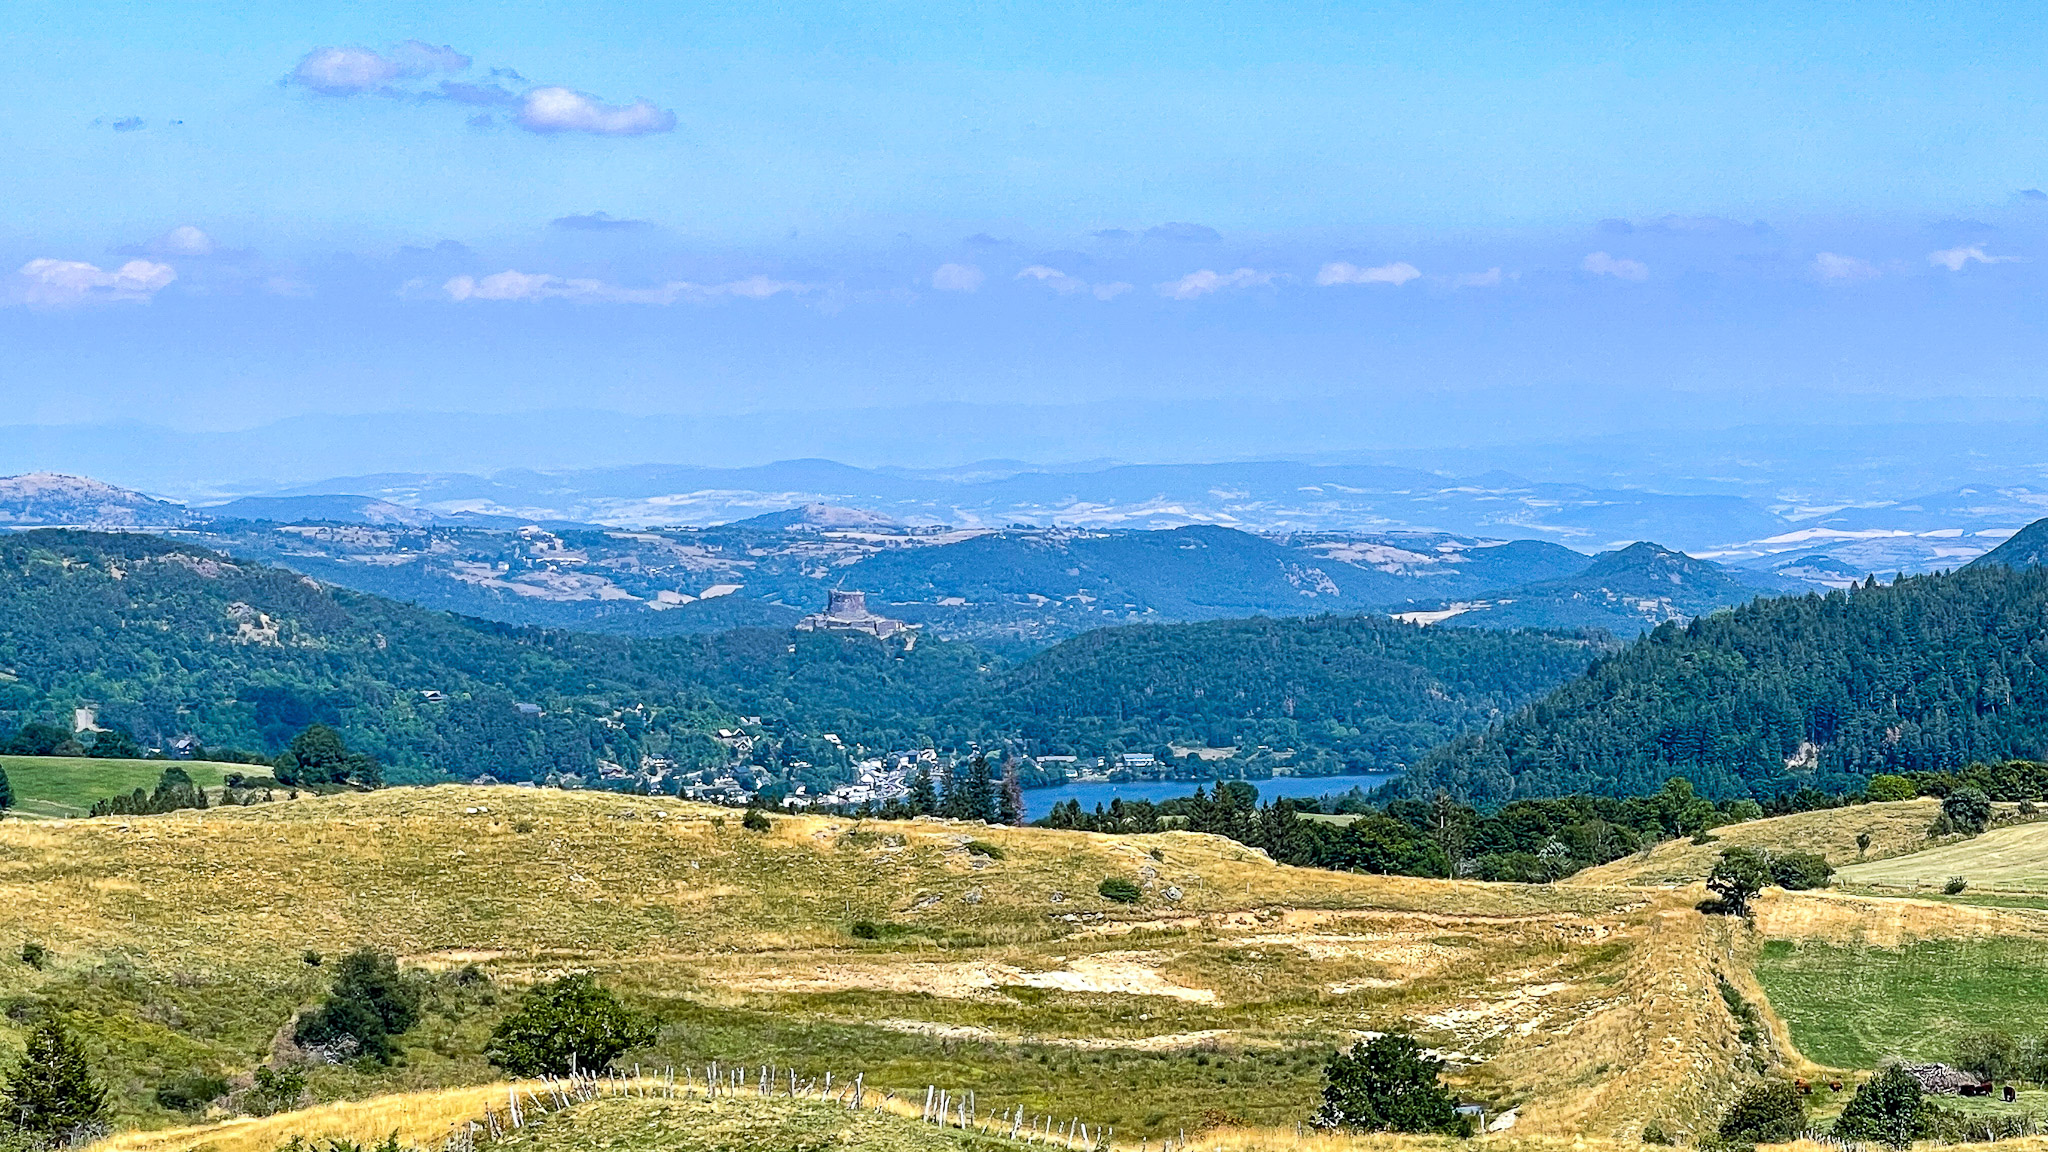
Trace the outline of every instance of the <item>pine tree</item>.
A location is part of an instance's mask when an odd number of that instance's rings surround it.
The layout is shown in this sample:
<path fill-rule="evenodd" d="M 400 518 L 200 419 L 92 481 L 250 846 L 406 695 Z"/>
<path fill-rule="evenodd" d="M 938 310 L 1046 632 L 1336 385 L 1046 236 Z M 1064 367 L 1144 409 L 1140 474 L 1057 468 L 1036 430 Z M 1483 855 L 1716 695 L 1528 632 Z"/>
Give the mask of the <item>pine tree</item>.
<path fill-rule="evenodd" d="M 938 810 L 938 799 L 929 770 L 920 765 L 909 786 L 907 800 L 912 816 L 932 814 Z"/>
<path fill-rule="evenodd" d="M 24 1056 L 9 1079 L 5 1095 L 7 1117 L 32 1136 L 48 1140 L 66 1139 L 105 1120 L 105 1091 L 91 1076 L 83 1051 L 55 1016 L 46 1016 L 30 1031 Z"/>
<path fill-rule="evenodd" d="M 0 815 L 4 815 L 5 811 L 14 805 L 14 797 L 11 785 L 4 768 L 0 768 Z"/>
<path fill-rule="evenodd" d="M 998 805 L 998 822 L 1007 825 L 1021 825 L 1024 820 L 1025 809 L 1021 784 L 1015 761 L 1005 762 Z M 4 783 L 4 778 L 0 778 L 0 783 Z"/>

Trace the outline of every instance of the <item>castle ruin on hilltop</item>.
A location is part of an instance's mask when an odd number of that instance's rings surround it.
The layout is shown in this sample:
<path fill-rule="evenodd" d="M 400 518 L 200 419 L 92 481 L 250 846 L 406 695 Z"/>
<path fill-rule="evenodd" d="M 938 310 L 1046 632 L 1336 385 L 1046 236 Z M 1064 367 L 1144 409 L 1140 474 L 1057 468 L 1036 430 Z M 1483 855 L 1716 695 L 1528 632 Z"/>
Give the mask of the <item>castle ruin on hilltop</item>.
<path fill-rule="evenodd" d="M 828 605 L 823 612 L 806 616 L 793 626 L 799 631 L 860 632 L 883 638 L 900 634 L 917 626 L 869 612 L 865 602 L 865 593 L 861 591 L 831 590 Z"/>

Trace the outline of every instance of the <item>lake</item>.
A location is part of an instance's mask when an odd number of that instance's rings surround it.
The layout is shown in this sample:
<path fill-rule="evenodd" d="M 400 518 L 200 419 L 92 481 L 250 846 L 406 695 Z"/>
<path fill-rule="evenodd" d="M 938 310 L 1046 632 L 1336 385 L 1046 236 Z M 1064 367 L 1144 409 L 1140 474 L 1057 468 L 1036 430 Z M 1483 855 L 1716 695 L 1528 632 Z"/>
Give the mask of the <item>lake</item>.
<path fill-rule="evenodd" d="M 1213 790 L 1216 781 L 1145 781 L 1124 783 L 1077 783 L 1048 788 L 1026 789 L 1023 794 L 1027 820 L 1037 820 L 1048 814 L 1052 807 L 1071 799 L 1079 801 L 1083 809 L 1092 812 L 1098 803 L 1106 807 L 1113 799 L 1158 801 L 1192 794 L 1198 787 Z M 1272 779 L 1246 781 L 1258 790 L 1261 802 L 1278 797 L 1312 797 L 1345 792 L 1356 787 L 1368 792 L 1395 778 L 1395 774 L 1360 774 L 1322 777 L 1277 777 Z"/>

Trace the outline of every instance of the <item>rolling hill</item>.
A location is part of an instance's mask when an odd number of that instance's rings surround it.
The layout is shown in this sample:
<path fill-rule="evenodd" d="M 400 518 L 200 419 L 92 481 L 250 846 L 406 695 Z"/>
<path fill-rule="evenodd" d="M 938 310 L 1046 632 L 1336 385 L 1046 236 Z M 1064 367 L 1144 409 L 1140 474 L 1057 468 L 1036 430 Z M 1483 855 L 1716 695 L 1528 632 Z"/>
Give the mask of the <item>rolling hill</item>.
<path fill-rule="evenodd" d="M 0 724 L 68 722 L 81 706 L 155 746 L 189 733 L 207 745 L 275 753 L 296 730 L 315 720 L 338 727 L 355 746 L 381 758 L 391 780 L 598 778 L 665 789 L 731 768 L 758 785 L 795 779 L 822 789 L 847 778 L 853 757 L 891 750 L 982 746 L 1093 754 L 1212 742 L 1301 752 L 1303 766 L 1399 771 L 1440 740 L 1494 718 L 1576 673 L 1598 650 L 1588 638 L 1517 633 L 1458 634 L 1376 619 L 1295 619 L 1112 630 L 1053 648 L 1015 667 L 965 644 L 751 628 L 656 640 L 506 627 L 320 584 L 291 572 L 144 535 L 40 531 L 0 537 Z M 752 715 L 747 764 L 709 734 L 737 728 Z"/>
<path fill-rule="evenodd" d="M 1647 542 L 1595 556 L 1590 564 L 1560 577 L 1502 590 L 1481 601 L 1440 606 L 1437 611 L 1452 611 L 1442 622 L 1452 627 L 1511 627 L 1600 628 L 1629 637 L 1668 621 L 1683 621 L 1761 596 L 1808 589 L 1812 585 L 1768 574 L 1728 568 Z"/>

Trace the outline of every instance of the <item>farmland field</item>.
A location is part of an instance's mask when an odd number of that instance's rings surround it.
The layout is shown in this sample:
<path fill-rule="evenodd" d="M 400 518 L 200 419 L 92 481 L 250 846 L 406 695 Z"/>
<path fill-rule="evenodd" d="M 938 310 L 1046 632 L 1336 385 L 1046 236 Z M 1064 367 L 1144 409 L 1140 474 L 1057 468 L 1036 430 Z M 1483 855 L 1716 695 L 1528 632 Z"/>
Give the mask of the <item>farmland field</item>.
<path fill-rule="evenodd" d="M 35 818 L 65 818 L 85 815 L 95 801 L 141 788 L 152 789 L 165 768 L 175 764 L 185 769 L 197 785 L 210 789 L 220 787 L 227 772 L 240 772 L 252 776 L 268 776 L 267 767 L 194 761 L 93 759 L 81 757 L 0 756 L 0 769 L 6 772 L 14 793 L 16 806 L 8 815 Z"/>
<path fill-rule="evenodd" d="M 1971 890 L 2007 893 L 2048 893 L 2048 823 L 2032 823 L 1993 829 L 1979 836 L 1897 857 L 1842 867 L 1839 882 L 1846 885 L 1893 889 L 1940 891 L 1950 877 L 1963 877 Z"/>

